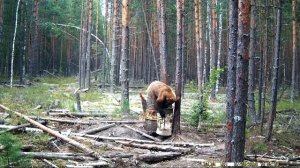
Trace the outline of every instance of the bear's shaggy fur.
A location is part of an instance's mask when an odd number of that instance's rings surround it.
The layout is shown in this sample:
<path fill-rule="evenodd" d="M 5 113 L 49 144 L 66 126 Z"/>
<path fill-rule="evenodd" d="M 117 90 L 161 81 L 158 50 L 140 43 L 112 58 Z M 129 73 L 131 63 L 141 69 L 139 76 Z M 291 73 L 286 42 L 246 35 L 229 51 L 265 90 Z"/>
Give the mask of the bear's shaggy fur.
<path fill-rule="evenodd" d="M 148 102 L 151 103 L 151 102 L 154 103 L 154 108 L 156 109 L 160 109 L 167 108 L 171 105 L 176 101 L 177 101 L 176 96 L 174 92 L 171 87 L 162 82 L 158 81 L 153 81 L 148 87 L 147 91 L 147 105 L 150 105 Z"/>

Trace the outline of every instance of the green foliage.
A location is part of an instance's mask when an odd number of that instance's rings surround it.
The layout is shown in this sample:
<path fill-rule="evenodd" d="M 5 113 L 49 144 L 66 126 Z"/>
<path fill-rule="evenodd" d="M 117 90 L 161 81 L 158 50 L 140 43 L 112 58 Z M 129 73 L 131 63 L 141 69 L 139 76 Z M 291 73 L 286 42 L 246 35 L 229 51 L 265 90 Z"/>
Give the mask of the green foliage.
<path fill-rule="evenodd" d="M 112 117 L 115 119 L 120 119 L 121 118 L 123 114 L 121 108 L 115 108 L 112 113 Z"/>
<path fill-rule="evenodd" d="M 21 146 L 19 142 L 12 134 L 8 133 L 5 133 L 0 136 L 0 144 L 2 149 L 0 151 L 0 165 L 2 165 L 4 167 L 30 167 L 30 162 L 28 162 L 28 158 L 21 156 L 21 152 L 20 148 Z"/>
<path fill-rule="evenodd" d="M 189 81 L 186 83 L 186 90 L 189 92 L 198 92 L 198 89 L 197 82 L 193 80 Z"/>
<path fill-rule="evenodd" d="M 259 142 L 255 144 L 253 148 L 253 152 L 256 153 L 263 153 L 267 152 L 268 148 L 268 146 L 263 142 Z"/>
<path fill-rule="evenodd" d="M 209 116 L 209 114 L 207 112 L 208 105 L 207 103 L 202 101 L 198 101 L 197 103 L 193 104 L 190 112 L 191 114 L 189 118 L 188 119 L 188 123 L 192 126 L 197 127 L 200 119 L 201 118 L 202 120 L 206 120 Z"/>
<path fill-rule="evenodd" d="M 129 100 L 123 100 L 125 101 L 121 103 L 121 111 L 126 114 L 129 114 L 130 113 L 130 109 Z"/>
<path fill-rule="evenodd" d="M 207 120 L 212 121 L 209 123 L 216 122 L 220 122 L 224 120 L 225 118 L 225 114 L 221 113 L 215 117 L 211 115 L 209 115 L 208 110 L 208 101 L 210 93 L 212 86 L 216 84 L 221 74 L 222 72 L 223 74 L 224 69 L 215 69 L 213 70 L 212 70 L 209 81 L 206 83 L 202 91 L 200 91 L 200 96 L 199 101 L 198 101 L 194 104 L 192 106 L 190 113 L 191 114 L 187 119 L 189 124 L 193 126 L 197 126 L 199 122 L 200 119 L 204 121 Z M 191 90 L 192 90 L 198 87 L 194 81 L 192 81 L 188 83 L 187 86 Z"/>

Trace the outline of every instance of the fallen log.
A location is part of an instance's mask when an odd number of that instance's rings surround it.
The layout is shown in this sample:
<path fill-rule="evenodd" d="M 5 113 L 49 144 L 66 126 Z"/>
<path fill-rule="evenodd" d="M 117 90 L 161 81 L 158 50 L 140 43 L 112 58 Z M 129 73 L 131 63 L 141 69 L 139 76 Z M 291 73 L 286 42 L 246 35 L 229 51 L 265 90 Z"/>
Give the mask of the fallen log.
<path fill-rule="evenodd" d="M 1 107 L 7 111 L 11 111 L 12 112 L 18 116 L 25 119 L 26 120 L 32 124 L 46 132 L 47 132 L 52 135 L 59 138 L 68 143 L 80 149 L 86 153 L 88 153 L 86 154 L 95 158 L 101 159 L 101 157 L 94 151 L 74 140 L 61 134 L 60 133 L 49 128 L 33 120 L 25 115 L 22 114 L 18 112 L 13 111 L 6 107 L 0 104 Z"/>
<path fill-rule="evenodd" d="M 90 160 L 94 160 L 94 158 L 92 157 L 90 157 L 84 154 L 78 153 L 64 153 L 58 152 L 60 153 L 52 152 L 21 152 L 21 155 L 30 157 L 36 159 L 48 159 L 52 160 L 56 159 L 69 160 L 67 159 L 74 160 L 83 161 Z"/>
<path fill-rule="evenodd" d="M 111 124 L 104 126 L 91 129 L 89 129 L 79 132 L 82 134 L 95 134 L 96 133 L 110 128 L 116 126 L 116 124 L 112 123 L 114 124 Z"/>
<path fill-rule="evenodd" d="M 2 131 L 1 130 L 0 135 L 6 132 L 17 130 L 28 132 L 38 133 L 42 133 L 43 131 L 40 129 L 36 128 L 24 127 L 24 125 L 26 125 L 30 126 L 32 124 L 25 124 L 20 126 L 4 125 L 0 125 L 0 129 L 7 129 Z"/>
<path fill-rule="evenodd" d="M 288 159 L 283 160 L 281 159 L 276 159 L 261 157 L 252 157 L 246 156 L 245 159 L 250 161 L 261 162 L 267 162 L 271 164 L 274 163 L 275 165 L 273 166 L 284 165 L 295 166 L 299 166 L 300 164 L 300 162 L 296 161 L 291 161 Z"/>
<path fill-rule="evenodd" d="M 107 120 L 109 121 L 103 120 L 104 121 L 94 120 L 86 121 L 76 120 L 72 119 L 74 120 L 63 119 L 48 117 L 43 117 L 29 116 L 29 118 L 34 119 L 39 119 L 51 121 L 55 122 L 71 124 L 78 124 L 89 125 L 93 125 L 101 123 L 107 123 L 124 124 L 133 124 L 142 123 L 145 121 L 119 121 Z"/>
<path fill-rule="evenodd" d="M 103 140 L 114 141 L 114 142 L 119 140 L 123 141 L 136 142 L 134 143 L 148 144 L 165 145 L 171 145 L 177 147 L 209 147 L 214 146 L 214 143 L 206 143 L 201 144 L 191 143 L 187 143 L 169 142 L 159 142 L 147 140 L 134 139 L 130 138 L 118 137 L 109 137 L 105 136 L 91 135 L 76 133 L 71 133 L 71 136 L 79 136 L 91 138 L 98 140 Z"/>
<path fill-rule="evenodd" d="M 152 140 L 160 142 L 161 140 L 152 136 L 149 135 L 141 131 L 131 127 L 127 125 L 122 125 L 125 127 L 138 133 L 145 137 L 146 137 Z"/>
<path fill-rule="evenodd" d="M 67 116 L 82 117 L 106 117 L 112 115 L 108 113 L 104 113 L 90 112 L 48 112 L 48 115 L 53 116 L 63 117 Z"/>
<path fill-rule="evenodd" d="M 26 123 L 28 124 L 23 124 L 15 126 L 7 125 L 0 125 L 0 128 L 3 128 L 8 130 L 1 131 L 0 134 L 7 132 L 16 130 L 21 129 L 25 129 L 26 132 L 26 130 L 27 129 L 27 131 L 30 131 L 31 128 L 28 128 L 24 128 L 33 125 L 30 123 Z M 40 121 L 39 123 L 43 124 L 47 123 L 45 121 Z"/>
<path fill-rule="evenodd" d="M 157 152 L 155 153 L 151 153 L 138 155 L 134 156 L 134 159 L 142 161 L 149 163 L 161 162 L 162 161 L 168 160 L 172 160 L 177 158 L 183 154 L 176 152 Z"/>
<path fill-rule="evenodd" d="M 193 149 L 186 148 L 176 147 L 169 145 L 163 145 L 147 144 L 141 144 L 135 143 L 124 141 L 116 141 L 116 142 L 126 146 L 137 148 L 146 149 L 157 151 L 163 151 L 174 152 L 187 153 L 191 151 Z"/>
<path fill-rule="evenodd" d="M 82 166 L 79 168 L 86 168 L 93 167 L 91 168 L 98 167 L 108 166 L 108 163 L 103 161 L 99 161 L 95 162 L 91 162 L 81 163 L 77 165 L 75 165 L 77 167 L 74 167 L 74 165 L 70 165 L 66 165 L 67 168 L 78 168 L 78 166 Z"/>
<path fill-rule="evenodd" d="M 52 113 L 59 112 L 57 113 L 61 112 L 65 113 L 66 112 L 71 112 L 67 109 L 50 109 L 46 112 L 48 113 Z"/>

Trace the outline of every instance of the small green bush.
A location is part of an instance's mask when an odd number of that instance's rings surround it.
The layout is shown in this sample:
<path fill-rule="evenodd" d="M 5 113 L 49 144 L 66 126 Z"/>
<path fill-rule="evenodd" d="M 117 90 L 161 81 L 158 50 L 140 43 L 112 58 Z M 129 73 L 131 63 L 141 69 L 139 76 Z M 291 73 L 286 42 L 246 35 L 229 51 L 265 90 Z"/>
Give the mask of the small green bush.
<path fill-rule="evenodd" d="M 207 111 L 207 103 L 205 103 L 201 101 L 198 102 L 192 105 L 191 112 L 191 114 L 188 120 L 188 123 L 192 126 L 197 127 L 200 119 L 201 118 L 202 120 L 206 120 L 209 116 L 208 112 Z"/>
<path fill-rule="evenodd" d="M 0 165 L 4 167 L 31 167 L 30 164 L 30 163 L 27 158 L 21 155 L 21 149 L 20 151 L 21 146 L 20 142 L 11 134 L 9 133 L 5 133 L 0 136 L 0 143 L 2 150 L 0 150 Z"/>
<path fill-rule="evenodd" d="M 257 143 L 254 145 L 253 152 L 256 153 L 265 153 L 267 151 L 268 147 L 265 143 L 261 142 Z"/>

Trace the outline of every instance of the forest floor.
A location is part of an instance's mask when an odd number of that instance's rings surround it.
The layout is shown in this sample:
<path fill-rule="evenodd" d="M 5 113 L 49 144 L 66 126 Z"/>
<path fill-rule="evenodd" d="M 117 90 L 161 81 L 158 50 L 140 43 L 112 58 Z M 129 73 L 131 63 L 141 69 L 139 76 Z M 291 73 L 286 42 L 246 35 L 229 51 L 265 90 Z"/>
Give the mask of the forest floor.
<path fill-rule="evenodd" d="M 43 117 L 56 118 L 63 120 L 77 121 L 81 123 L 74 124 L 53 121 L 49 120 L 46 126 L 65 135 L 83 144 L 113 162 L 110 166 L 117 167 L 201 167 L 200 164 L 204 165 L 216 162 L 222 162 L 224 157 L 225 121 L 225 109 L 226 109 L 224 89 L 220 88 L 220 94 L 217 95 L 217 100 L 213 102 L 209 102 L 208 118 L 204 121 L 200 130 L 192 126 L 190 117 L 193 107 L 197 101 L 196 86 L 191 85 L 187 85 L 182 103 L 182 112 L 181 133 L 175 137 L 167 137 L 155 136 L 164 143 L 169 143 L 169 145 L 159 146 L 161 145 L 146 144 L 134 146 L 130 145 L 135 143 L 126 140 L 131 139 L 146 141 L 150 139 L 126 127 L 127 126 L 145 132 L 143 128 L 143 123 L 137 121 L 144 121 L 143 120 L 142 104 L 138 93 L 145 93 L 147 86 L 133 83 L 134 89 L 130 88 L 130 107 L 131 111 L 129 115 L 123 115 L 119 104 L 120 98 L 120 93 L 111 94 L 108 88 L 101 88 L 95 84 L 89 91 L 80 93 L 81 99 L 82 110 L 91 114 L 101 114 L 101 117 L 90 116 L 81 118 L 73 115 L 76 110 L 76 103 L 74 92 L 77 88 L 77 84 L 75 78 L 62 78 L 58 79 L 48 78 L 41 78 L 32 84 L 31 86 L 10 88 L 4 85 L 0 85 L 0 104 L 3 105 L 28 116 L 34 116 L 43 119 Z M 281 162 L 292 158 L 296 158 L 296 164 L 300 156 L 300 102 L 292 106 L 288 102 L 283 92 L 281 100 L 278 104 L 278 111 L 287 110 L 278 114 L 276 120 L 274 127 L 274 135 L 272 141 L 268 143 L 264 143 L 264 137 L 259 134 L 259 128 L 248 128 L 246 131 L 246 144 L 245 155 L 249 157 L 249 160 L 253 159 L 252 155 L 256 155 L 254 159 L 258 160 L 258 156 L 263 155 L 262 158 L 273 159 Z M 53 138 L 48 134 L 36 132 L 19 131 L 13 133 L 19 143 L 23 145 L 28 144 L 32 146 L 31 152 L 64 152 L 81 153 L 79 150 L 61 140 Z M 117 123 L 109 128 L 100 132 L 93 134 L 95 137 L 76 136 L 76 133 L 81 133 L 84 131 L 109 125 L 112 124 L 98 121 L 136 121 L 138 123 L 119 124 Z M 19 117 L 7 113 L 0 109 L 0 124 L 11 125 L 17 125 L 27 123 L 27 121 Z M 157 161 L 141 159 L 144 154 L 150 155 L 152 154 L 157 155 L 163 153 L 170 154 L 175 154 L 175 156 L 163 161 Z M 64 167 L 67 165 L 80 165 L 81 161 L 54 159 L 50 161 L 59 167 Z M 34 167 L 42 167 L 46 166 L 45 162 L 40 159 L 32 159 L 31 162 Z M 61 110 L 64 109 L 61 116 L 55 116 L 55 112 L 51 112 L 51 109 Z M 116 140 L 102 139 L 98 137 L 124 138 L 121 140 Z M 175 146 L 184 143 L 195 146 Z M 89 122 L 92 124 L 81 124 L 83 122 Z M 178 152 L 182 156 L 176 156 Z M 250 127 L 249 123 L 246 127 Z"/>

